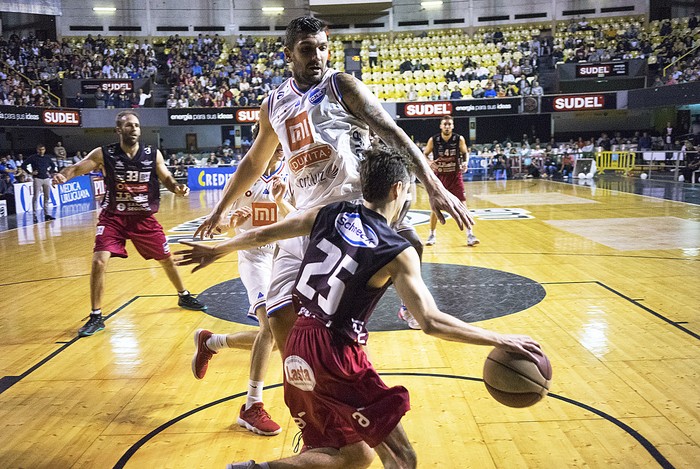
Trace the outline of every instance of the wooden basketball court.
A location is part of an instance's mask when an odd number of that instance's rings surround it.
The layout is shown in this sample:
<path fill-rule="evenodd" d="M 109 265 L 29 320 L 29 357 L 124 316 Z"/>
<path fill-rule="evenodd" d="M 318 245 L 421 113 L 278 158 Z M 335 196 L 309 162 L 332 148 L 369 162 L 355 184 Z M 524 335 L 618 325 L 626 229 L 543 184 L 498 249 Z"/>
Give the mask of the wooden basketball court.
<path fill-rule="evenodd" d="M 481 369 L 489 348 L 443 342 L 409 329 L 370 333 L 370 356 L 389 384 L 403 383 L 411 392 L 412 408 L 402 422 L 417 451 L 420 468 L 697 467 L 700 460 L 700 206 L 585 185 L 526 180 L 467 183 L 469 207 L 480 211 L 476 232 L 482 244 L 470 249 L 453 221 L 438 228 L 438 244 L 425 248 L 424 263 L 474 266 L 522 276 L 540 284 L 547 294 L 537 304 L 519 312 L 477 323 L 498 331 L 528 334 L 540 340 L 555 372 L 550 396 L 530 409 L 508 409 L 490 398 L 481 380 Z M 178 308 L 175 292 L 157 263 L 141 259 L 129 243 L 131 258 L 110 261 L 105 299 L 106 331 L 79 340 L 75 334 L 89 312 L 89 276 L 96 212 L 87 212 L 0 233 L 2 260 L 0 346 L 0 468 L 215 467 L 250 458 L 263 461 L 291 455 L 296 428 L 283 403 L 280 360 L 275 355 L 266 379 L 265 405 L 284 431 L 276 437 L 259 437 L 234 424 L 245 397 L 249 358 L 247 351 L 225 350 L 214 357 L 205 380 L 195 381 L 190 370 L 194 331 L 199 328 L 228 333 L 252 327 Z M 192 193 L 187 200 L 177 200 L 165 193 L 158 218 L 169 235 L 174 227 L 206 214 L 218 194 Z M 197 293 L 238 276 L 235 254 L 195 275 L 182 271 L 188 289 Z M 427 210 L 427 200 L 421 188 L 416 208 Z M 427 235 L 427 223 L 416 227 L 423 240 Z M 518 294 L 517 286 L 503 285 L 509 294 Z M 478 297 L 481 286 L 475 283 L 470 294 Z M 241 317 L 248 305 L 241 303 Z"/>

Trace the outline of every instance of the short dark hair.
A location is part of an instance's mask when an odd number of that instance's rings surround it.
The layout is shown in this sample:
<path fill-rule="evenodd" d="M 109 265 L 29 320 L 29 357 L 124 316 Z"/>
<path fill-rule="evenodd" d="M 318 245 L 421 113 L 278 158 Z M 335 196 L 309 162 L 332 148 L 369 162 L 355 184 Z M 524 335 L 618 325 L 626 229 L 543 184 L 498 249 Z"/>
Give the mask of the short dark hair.
<path fill-rule="evenodd" d="M 373 203 L 383 201 L 388 197 L 391 186 L 400 181 L 406 184 L 410 183 L 413 172 L 413 163 L 403 152 L 382 143 L 378 143 L 364 151 L 360 167 L 361 182 L 363 197 L 366 201 Z"/>
<path fill-rule="evenodd" d="M 308 16 L 304 16 L 293 19 L 288 25 L 286 29 L 285 40 L 284 44 L 288 49 L 292 50 L 295 44 L 300 36 L 314 35 L 328 30 L 326 23 L 316 18 Z"/>
<path fill-rule="evenodd" d="M 116 126 L 118 127 L 122 126 L 120 124 L 121 122 L 126 116 L 131 115 L 135 116 L 140 122 L 140 118 L 139 116 L 135 111 L 131 110 L 126 110 L 119 112 L 116 117 Z"/>
<path fill-rule="evenodd" d="M 450 115 L 445 115 L 441 118 L 441 122 L 446 120 L 454 122 L 454 118 Z"/>

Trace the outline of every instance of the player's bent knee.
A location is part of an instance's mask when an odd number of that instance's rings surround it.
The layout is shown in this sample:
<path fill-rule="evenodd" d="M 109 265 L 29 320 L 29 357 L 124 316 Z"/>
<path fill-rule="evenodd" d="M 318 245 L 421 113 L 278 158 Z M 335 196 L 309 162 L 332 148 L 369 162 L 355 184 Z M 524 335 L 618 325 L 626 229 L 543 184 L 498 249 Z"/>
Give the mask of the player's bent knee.
<path fill-rule="evenodd" d="M 369 467 L 375 458 L 376 453 L 365 442 L 361 442 L 341 448 L 340 453 L 342 460 L 342 468 L 363 469 Z"/>

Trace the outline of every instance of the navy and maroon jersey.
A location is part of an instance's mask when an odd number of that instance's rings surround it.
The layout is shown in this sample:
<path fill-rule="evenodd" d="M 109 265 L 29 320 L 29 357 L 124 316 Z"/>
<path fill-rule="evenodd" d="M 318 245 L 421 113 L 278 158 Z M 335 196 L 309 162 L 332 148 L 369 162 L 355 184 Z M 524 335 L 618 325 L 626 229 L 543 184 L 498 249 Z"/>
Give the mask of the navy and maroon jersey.
<path fill-rule="evenodd" d="M 342 336 L 357 344 L 366 344 L 368 335 L 366 324 L 377 303 L 390 284 L 377 289 L 368 288 L 367 283 L 375 274 L 411 244 L 389 227 L 384 217 L 362 205 L 339 201 L 322 208 L 317 215 L 294 289 L 294 296 L 300 315 L 315 319 Z"/>
<path fill-rule="evenodd" d="M 102 204 L 102 208 L 114 214 L 127 215 L 150 215 L 158 212 L 160 197 L 160 187 L 156 169 L 157 163 L 156 159 L 157 151 L 150 146 L 139 145 L 139 150 L 133 158 L 129 158 L 118 143 L 102 146 L 105 186 L 106 193 Z"/>
<path fill-rule="evenodd" d="M 461 173 L 460 165 L 462 161 L 462 156 L 460 150 L 460 135 L 453 132 L 451 136 L 446 142 L 443 138 L 441 133 L 432 137 L 433 143 L 433 161 L 437 164 L 436 172 L 438 175 L 446 173 Z"/>

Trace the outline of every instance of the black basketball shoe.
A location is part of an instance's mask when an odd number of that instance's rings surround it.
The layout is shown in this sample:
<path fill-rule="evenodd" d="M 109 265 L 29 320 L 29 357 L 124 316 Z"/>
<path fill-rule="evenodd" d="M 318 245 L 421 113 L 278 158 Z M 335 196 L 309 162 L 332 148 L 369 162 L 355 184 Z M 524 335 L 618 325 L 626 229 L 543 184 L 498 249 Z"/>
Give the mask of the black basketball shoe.
<path fill-rule="evenodd" d="M 91 314 L 88 320 L 84 326 L 79 329 L 78 334 L 79 337 L 84 337 L 93 335 L 95 333 L 105 329 L 104 319 L 102 315 L 93 315 Z"/>
<path fill-rule="evenodd" d="M 191 310 L 203 311 L 207 310 L 207 306 L 200 302 L 188 292 L 187 294 L 183 295 L 179 295 L 178 305 L 183 308 Z"/>

